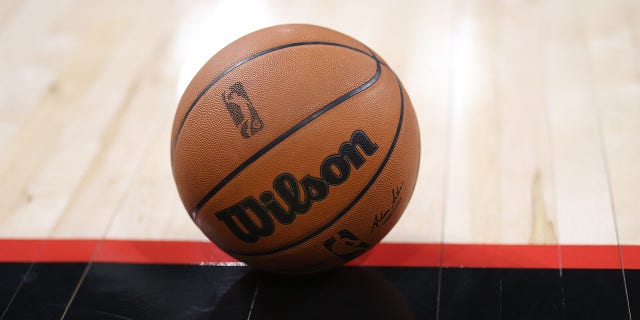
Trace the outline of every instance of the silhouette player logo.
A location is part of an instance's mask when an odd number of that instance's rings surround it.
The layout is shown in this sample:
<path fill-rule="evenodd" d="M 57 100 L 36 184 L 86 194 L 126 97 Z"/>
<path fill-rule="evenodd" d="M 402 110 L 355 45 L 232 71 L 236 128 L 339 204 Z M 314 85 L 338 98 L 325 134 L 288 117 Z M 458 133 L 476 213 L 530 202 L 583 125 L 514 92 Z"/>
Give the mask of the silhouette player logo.
<path fill-rule="evenodd" d="M 324 242 L 324 246 L 331 252 L 337 256 L 346 260 L 352 259 L 364 253 L 371 246 L 364 242 L 348 230 L 345 229 L 340 231 L 332 237 L 328 239 Z"/>
<path fill-rule="evenodd" d="M 222 95 L 222 99 L 235 125 L 238 127 L 243 138 L 247 139 L 259 132 L 264 126 L 263 122 L 253 105 L 242 83 L 238 82 L 229 87 L 229 93 L 223 92 Z"/>

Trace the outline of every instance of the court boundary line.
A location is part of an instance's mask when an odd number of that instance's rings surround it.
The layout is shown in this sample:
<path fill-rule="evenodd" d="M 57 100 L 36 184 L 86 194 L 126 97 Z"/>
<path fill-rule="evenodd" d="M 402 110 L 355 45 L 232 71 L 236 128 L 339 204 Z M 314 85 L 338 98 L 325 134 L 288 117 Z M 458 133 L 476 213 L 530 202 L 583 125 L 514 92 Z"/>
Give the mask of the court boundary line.
<path fill-rule="evenodd" d="M 71 263 L 75 262 L 153 264 L 187 264 L 206 265 L 239 264 L 237 260 L 228 255 L 212 243 L 204 241 L 171 241 L 149 240 L 107 239 L 0 239 L 0 263 Z M 531 245 L 527 244 L 470 244 L 440 243 L 381 243 L 362 256 L 346 264 L 352 266 L 441 267 L 555 269 L 559 268 L 558 244 Z M 608 245 L 571 245 L 561 244 L 563 269 L 620 269 L 619 246 L 614 244 Z M 625 256 L 625 270 L 640 270 L 640 245 L 621 245 L 620 249 Z M 28 251 L 37 245 L 47 245 L 40 254 L 36 255 Z"/>

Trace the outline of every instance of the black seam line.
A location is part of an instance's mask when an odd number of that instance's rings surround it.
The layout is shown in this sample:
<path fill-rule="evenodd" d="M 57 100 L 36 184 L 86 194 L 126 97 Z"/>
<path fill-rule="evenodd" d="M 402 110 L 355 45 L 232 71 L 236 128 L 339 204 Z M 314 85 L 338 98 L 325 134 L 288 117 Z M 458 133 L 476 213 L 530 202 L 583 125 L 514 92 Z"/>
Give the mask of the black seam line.
<path fill-rule="evenodd" d="M 241 60 L 230 67 L 214 78 L 198 95 L 189 107 L 186 112 L 177 131 L 172 144 L 171 154 L 172 168 L 173 166 L 173 160 L 176 147 L 181 131 L 189 115 L 201 98 L 220 80 L 225 76 L 240 66 L 254 59 L 272 52 L 287 48 L 309 45 L 320 45 L 335 46 L 349 49 L 366 55 L 377 61 L 380 61 L 373 54 L 360 49 L 337 43 L 318 41 L 309 41 L 305 42 L 298 42 L 281 45 L 264 50 L 249 56 Z"/>
<path fill-rule="evenodd" d="M 300 129 L 326 112 L 345 101 L 363 91 L 373 85 L 379 79 L 381 72 L 381 64 L 375 59 L 377 68 L 373 77 L 363 84 L 334 100 L 313 113 L 286 131 L 263 147 L 247 159 L 235 169 L 231 172 L 216 185 L 201 199 L 193 210 L 191 210 L 191 215 L 194 220 L 202 207 L 220 190 L 229 182 L 243 170 L 281 142 Z"/>
<path fill-rule="evenodd" d="M 374 175 L 357 196 L 337 215 L 314 232 L 297 241 L 275 249 L 260 252 L 246 253 L 236 252 L 224 249 L 227 253 L 243 256 L 255 256 L 266 255 L 280 252 L 297 246 L 313 238 L 321 233 L 331 226 L 346 214 L 364 195 L 375 182 L 385 167 L 394 150 L 401 131 L 402 125 L 404 118 L 404 91 L 398 77 L 396 76 L 399 88 L 401 98 L 400 107 L 400 115 L 398 124 L 393 141 L 382 163 Z"/>

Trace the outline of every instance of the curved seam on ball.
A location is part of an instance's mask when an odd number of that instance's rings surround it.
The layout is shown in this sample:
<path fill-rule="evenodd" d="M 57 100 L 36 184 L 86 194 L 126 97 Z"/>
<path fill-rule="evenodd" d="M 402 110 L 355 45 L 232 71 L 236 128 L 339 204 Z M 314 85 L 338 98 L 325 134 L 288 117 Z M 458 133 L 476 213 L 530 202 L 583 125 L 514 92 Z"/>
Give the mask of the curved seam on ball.
<path fill-rule="evenodd" d="M 191 215 L 194 220 L 202 207 L 220 190 L 236 176 L 247 167 L 291 135 L 305 126 L 309 123 L 328 111 L 345 101 L 370 87 L 379 79 L 381 72 L 380 62 L 376 60 L 377 71 L 370 80 L 341 96 L 324 106 L 289 129 L 263 147 L 251 156 L 225 177 L 206 194 L 198 203 L 195 208 L 191 210 Z"/>
<path fill-rule="evenodd" d="M 278 248 L 260 252 L 244 253 L 232 251 L 222 247 L 220 248 L 229 253 L 244 256 L 258 256 L 272 254 L 287 250 L 297 246 L 313 238 L 329 228 L 353 208 L 375 182 L 385 167 L 394 150 L 401 131 L 402 125 L 404 118 L 404 91 L 401 83 L 398 77 L 391 69 L 387 67 L 392 74 L 396 77 L 400 93 L 400 115 L 398 124 L 394 138 L 390 147 L 382 163 L 374 175 L 360 193 L 337 215 L 317 230 L 301 239 L 289 244 L 282 246 Z"/>
<path fill-rule="evenodd" d="M 283 49 L 300 46 L 313 45 L 324 45 L 342 47 L 358 52 L 370 57 L 376 61 L 380 62 L 375 56 L 363 50 L 334 42 L 312 41 L 305 42 L 300 42 L 290 43 L 270 48 L 253 54 L 237 62 L 217 76 L 206 86 L 201 91 L 191 104 L 182 119 L 172 143 L 171 156 L 172 168 L 173 166 L 173 160 L 178 140 L 182 129 L 189 115 L 203 96 L 220 80 L 225 76 L 240 66 L 250 61 L 267 54 Z"/>

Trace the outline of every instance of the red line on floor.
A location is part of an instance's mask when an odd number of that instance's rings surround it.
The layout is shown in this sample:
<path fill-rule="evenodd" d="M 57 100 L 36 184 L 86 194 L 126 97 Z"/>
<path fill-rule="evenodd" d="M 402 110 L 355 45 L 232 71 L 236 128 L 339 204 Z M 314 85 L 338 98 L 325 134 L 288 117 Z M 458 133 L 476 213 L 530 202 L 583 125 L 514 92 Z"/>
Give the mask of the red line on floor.
<path fill-rule="evenodd" d="M 348 265 L 371 266 L 383 266 L 432 267 L 438 267 L 440 264 L 440 251 L 442 246 L 439 244 L 423 244 L 401 243 L 383 243 L 376 246 L 372 249 L 361 256 L 349 262 Z"/>
<path fill-rule="evenodd" d="M 30 240 L 20 240 L 0 239 L 0 262 L 27 262 L 34 261 L 46 242 L 46 240 L 28 239 Z"/>
<path fill-rule="evenodd" d="M 601 245 L 595 246 L 581 245 L 579 246 L 562 246 L 562 264 L 563 268 L 568 269 L 621 269 L 620 255 L 617 246 L 609 245 Z M 640 268 L 640 266 L 636 264 L 635 268 Z"/>
<path fill-rule="evenodd" d="M 144 263 L 188 264 L 236 262 L 238 261 L 225 253 L 215 245 L 209 242 L 192 242 L 170 241 L 140 241 L 118 240 L 105 240 L 102 244 L 97 253 L 95 261 L 100 262 L 121 262 Z"/>
<path fill-rule="evenodd" d="M 556 245 L 484 245 L 446 244 L 443 250 L 443 266 L 450 267 L 471 267 L 494 268 L 539 268 L 556 269 L 560 268 L 558 246 Z"/>
<path fill-rule="evenodd" d="M 620 269 L 620 252 L 626 269 L 640 269 L 640 246 L 624 245 L 619 252 L 617 246 L 595 245 L 514 245 L 439 244 L 393 243 L 381 243 L 360 257 L 348 263 L 348 265 L 377 266 L 436 267 L 441 265 L 445 267 L 510 268 L 535 268 L 556 269 L 560 268 L 560 257 L 564 269 Z M 98 262 L 166 264 L 205 264 L 236 263 L 238 262 L 210 242 L 184 241 L 110 240 L 23 239 L 0 239 L 0 262 L 87 262 L 92 260 Z"/>

